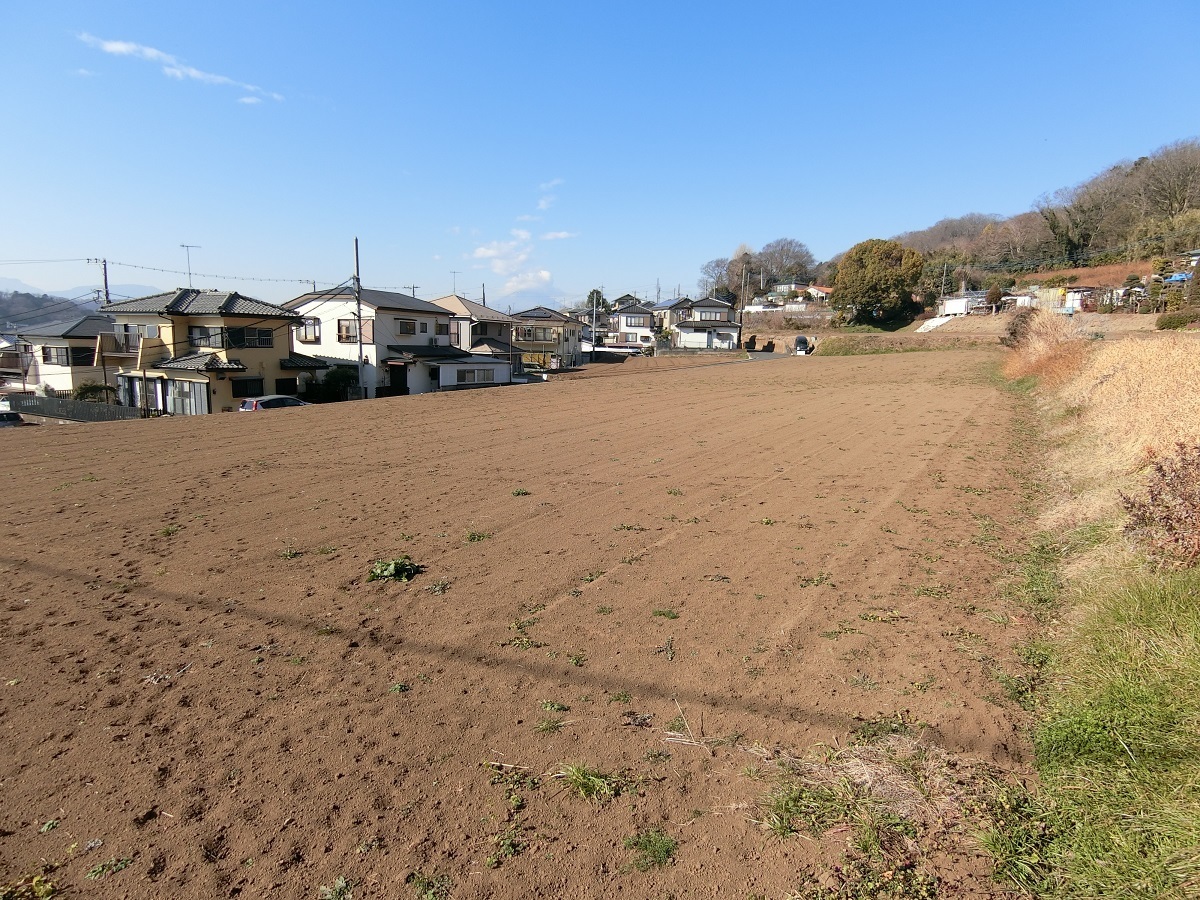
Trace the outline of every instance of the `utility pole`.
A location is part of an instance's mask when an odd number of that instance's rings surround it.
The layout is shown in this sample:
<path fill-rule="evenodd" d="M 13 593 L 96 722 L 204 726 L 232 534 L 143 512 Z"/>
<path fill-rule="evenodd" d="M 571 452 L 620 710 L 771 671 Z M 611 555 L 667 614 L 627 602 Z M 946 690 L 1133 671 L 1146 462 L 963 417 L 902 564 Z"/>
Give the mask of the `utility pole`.
<path fill-rule="evenodd" d="M 354 237 L 354 267 L 353 286 L 356 308 L 357 336 L 357 368 L 360 398 L 367 399 L 367 394 L 363 372 L 363 329 L 361 291 L 361 283 L 359 265 L 359 247 L 358 238 Z"/>
<path fill-rule="evenodd" d="M 190 264 L 190 249 L 201 249 L 200 245 L 194 245 L 180 244 L 179 246 L 185 249 L 187 256 L 187 266 L 188 282 L 189 288 L 192 288 L 192 278 Z"/>
<path fill-rule="evenodd" d="M 415 300 L 416 296 L 415 291 L 421 286 L 415 285 L 411 285 L 409 286 L 405 286 L 410 292 L 410 294 Z"/>
<path fill-rule="evenodd" d="M 89 259 L 88 263 L 97 263 L 101 265 L 102 269 L 103 291 L 104 301 L 107 305 L 110 301 L 109 287 L 107 269 L 107 261 L 104 257 L 99 259 Z"/>

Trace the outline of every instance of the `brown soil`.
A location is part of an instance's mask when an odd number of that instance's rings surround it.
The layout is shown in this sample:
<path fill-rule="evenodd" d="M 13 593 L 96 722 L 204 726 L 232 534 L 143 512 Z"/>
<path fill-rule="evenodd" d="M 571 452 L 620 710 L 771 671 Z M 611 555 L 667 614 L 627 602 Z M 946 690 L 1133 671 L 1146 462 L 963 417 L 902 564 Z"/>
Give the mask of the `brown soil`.
<path fill-rule="evenodd" d="M 771 785 L 753 774 L 768 747 L 801 754 L 819 744 L 847 744 L 861 721 L 906 710 L 926 741 L 973 763 L 1022 768 L 1021 714 L 995 681 L 1031 625 L 1021 608 L 999 597 L 988 537 L 1018 541 L 1021 459 L 1008 456 L 1015 401 L 983 377 L 993 352 L 956 351 L 869 357 L 758 359 L 705 366 L 652 358 L 538 385 L 262 413 L 8 431 L 4 439 L 5 539 L 0 558 L 0 885 L 55 862 L 54 881 L 89 897 L 310 897 L 343 874 L 362 897 L 415 897 L 409 873 L 447 876 L 455 897 L 781 897 L 845 846 L 844 830 L 818 841 L 774 838 L 755 823 L 755 803 Z M 931 858 L 949 896 L 984 896 L 994 891 L 964 823 L 948 823 L 950 840 Z M 627 775 L 631 786 L 610 803 L 585 802 L 552 775 L 573 762 Z M 622 840 L 653 825 L 680 840 L 673 866 L 641 873 Z M 407 554 L 425 570 L 409 583 L 366 580 L 374 561 Z M 489 761 L 524 767 L 540 786 L 493 784 Z M 511 827 L 526 847 L 494 868 L 495 837 Z M 559 732 L 538 732 L 543 700 L 567 704 Z M 683 713 L 698 744 L 666 743 L 667 724 Z M 118 858 L 133 860 L 124 870 L 89 881 L 86 872 Z"/>

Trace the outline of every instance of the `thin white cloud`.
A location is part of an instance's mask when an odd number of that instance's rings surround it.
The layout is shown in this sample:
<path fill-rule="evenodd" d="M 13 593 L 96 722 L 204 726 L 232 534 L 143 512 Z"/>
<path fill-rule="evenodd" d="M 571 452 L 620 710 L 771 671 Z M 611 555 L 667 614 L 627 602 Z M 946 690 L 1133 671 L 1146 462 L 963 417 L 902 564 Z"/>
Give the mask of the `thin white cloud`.
<path fill-rule="evenodd" d="M 548 192 L 565 183 L 562 178 L 555 178 L 539 185 L 539 191 L 543 193 Z"/>
<path fill-rule="evenodd" d="M 82 77 L 92 77 L 95 73 L 85 68 L 80 68 L 76 70 L 76 74 Z"/>
<path fill-rule="evenodd" d="M 537 206 L 538 211 L 544 211 L 549 209 L 557 199 L 555 195 L 545 195 L 539 199 Z"/>
<path fill-rule="evenodd" d="M 83 32 L 79 37 L 82 42 L 111 55 L 132 57 L 159 64 L 165 76 L 178 80 L 192 80 L 214 85 L 235 87 L 250 94 L 283 102 L 283 96 L 275 92 L 268 91 L 256 85 L 240 82 L 227 76 L 207 72 L 185 64 L 170 54 L 154 48 L 132 42 L 105 40 Z M 243 98 L 238 102 L 246 102 L 248 98 Z"/>
<path fill-rule="evenodd" d="M 528 241 L 532 235 L 529 231 L 522 229 L 513 229 L 511 232 L 512 236 L 519 241 Z"/>
<path fill-rule="evenodd" d="M 540 221 L 541 217 L 528 214 L 524 214 L 516 217 L 515 221 L 522 222 L 531 222 Z"/>
<path fill-rule="evenodd" d="M 252 96 L 244 96 L 246 97 L 239 98 L 237 102 L 241 104 L 252 105 L 259 104 L 263 101 L 260 97 Z"/>
<path fill-rule="evenodd" d="M 549 232 L 541 236 L 541 240 L 546 241 L 570 239 L 576 237 L 578 234 L 564 231 L 558 231 L 556 232 Z"/>
<path fill-rule="evenodd" d="M 518 272 L 529 258 L 531 249 L 529 245 L 519 240 L 512 241 L 494 241 L 477 247 L 472 254 L 473 259 L 486 261 L 486 265 L 494 273 L 503 277 L 508 277 Z"/>

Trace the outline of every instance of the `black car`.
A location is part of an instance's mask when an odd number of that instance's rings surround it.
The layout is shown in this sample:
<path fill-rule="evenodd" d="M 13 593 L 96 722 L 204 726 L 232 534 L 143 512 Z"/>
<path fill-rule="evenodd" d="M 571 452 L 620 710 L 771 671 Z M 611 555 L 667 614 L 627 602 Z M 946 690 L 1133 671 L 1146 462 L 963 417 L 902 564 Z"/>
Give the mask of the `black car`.
<path fill-rule="evenodd" d="M 7 427 L 18 427 L 26 424 L 23 419 L 20 413 L 12 411 L 0 411 L 0 428 Z"/>
<path fill-rule="evenodd" d="M 795 339 L 794 346 L 794 355 L 811 355 L 815 349 L 815 342 L 811 340 L 806 336 L 802 335 L 798 335 Z"/>

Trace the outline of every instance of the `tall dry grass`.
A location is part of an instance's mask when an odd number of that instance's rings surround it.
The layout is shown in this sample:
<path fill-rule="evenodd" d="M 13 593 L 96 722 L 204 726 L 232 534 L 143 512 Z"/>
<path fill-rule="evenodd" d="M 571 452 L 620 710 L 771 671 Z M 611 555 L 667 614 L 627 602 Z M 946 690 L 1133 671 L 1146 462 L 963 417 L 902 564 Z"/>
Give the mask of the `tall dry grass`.
<path fill-rule="evenodd" d="M 1004 362 L 1004 373 L 1011 378 L 1037 376 L 1042 401 L 1059 415 L 1049 462 L 1052 484 L 1058 483 L 1060 496 L 1043 517 L 1044 526 L 1058 532 L 1096 521 L 1121 519 L 1119 490 L 1134 495 L 1142 490 L 1141 473 L 1155 456 L 1172 452 L 1177 443 L 1200 444 L 1200 341 L 1194 335 L 1158 332 L 1141 339 L 1094 341 L 1066 317 L 1040 312 L 1030 322 L 1023 341 Z"/>

